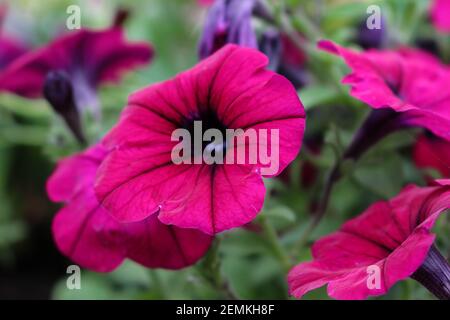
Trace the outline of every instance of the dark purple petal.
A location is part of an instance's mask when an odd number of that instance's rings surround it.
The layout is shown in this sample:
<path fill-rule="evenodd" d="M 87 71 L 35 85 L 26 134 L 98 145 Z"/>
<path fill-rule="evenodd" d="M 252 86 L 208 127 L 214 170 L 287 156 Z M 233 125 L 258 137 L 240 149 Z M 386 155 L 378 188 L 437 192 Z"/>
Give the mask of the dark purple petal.
<path fill-rule="evenodd" d="M 369 29 L 367 26 L 367 21 L 365 18 L 358 27 L 358 31 L 356 41 L 360 45 L 365 49 L 374 48 L 381 48 L 385 45 L 387 38 L 387 28 L 385 18 L 381 18 L 381 29 Z"/>
<path fill-rule="evenodd" d="M 257 48 L 257 41 L 255 32 L 253 28 L 251 18 L 258 0 L 217 0 L 209 10 L 199 47 L 199 55 L 202 60 L 209 56 L 226 44 L 231 43 L 246 47 Z"/>
<path fill-rule="evenodd" d="M 80 117 L 74 97 L 74 90 L 69 75 L 65 72 L 60 70 L 58 71 L 52 71 L 47 74 L 44 86 L 44 96 L 56 112 L 61 115 L 72 132 L 79 142 L 84 144 L 86 141 L 82 129 Z"/>
<path fill-rule="evenodd" d="M 25 53 L 27 50 L 24 45 L 20 43 L 13 39 L 2 36 L 0 38 L 0 71 L 3 70 L 11 63 L 16 59 Z"/>

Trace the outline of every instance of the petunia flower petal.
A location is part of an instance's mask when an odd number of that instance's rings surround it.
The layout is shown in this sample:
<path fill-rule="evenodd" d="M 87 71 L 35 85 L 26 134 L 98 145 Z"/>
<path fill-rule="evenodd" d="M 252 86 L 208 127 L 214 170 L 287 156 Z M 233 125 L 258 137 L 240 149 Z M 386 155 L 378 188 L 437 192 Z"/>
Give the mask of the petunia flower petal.
<path fill-rule="evenodd" d="M 415 163 L 417 167 L 422 168 L 429 168 L 437 170 L 443 177 L 450 177 L 450 143 L 447 141 L 436 137 L 423 134 L 419 137 L 416 142 L 414 147 L 413 154 L 413 158 Z"/>
<path fill-rule="evenodd" d="M 431 18 L 434 25 L 437 30 L 444 33 L 450 33 L 450 0 L 434 0 L 430 2 L 432 5 L 430 9 Z"/>
<path fill-rule="evenodd" d="M 8 67 L 13 61 L 27 52 L 27 48 L 21 43 L 14 39 L 0 35 L 0 71 L 2 71 Z"/>
<path fill-rule="evenodd" d="M 141 222 L 128 224 L 126 230 L 128 235 L 127 242 L 128 251 L 127 256 L 131 259 L 149 268 L 154 268 L 179 269 L 196 263 L 206 253 L 210 246 L 212 238 L 208 235 L 192 229 L 184 229 L 166 225 L 160 222 L 157 217 L 154 215 Z"/>
<path fill-rule="evenodd" d="M 54 219 L 52 229 L 55 241 L 59 249 L 62 253 L 81 266 L 99 272 L 108 272 L 113 270 L 121 264 L 124 259 L 129 258 L 149 268 L 158 268 L 179 269 L 193 264 L 201 258 L 209 248 L 213 238 L 196 230 L 182 229 L 161 223 L 155 215 L 136 223 L 123 224 L 112 217 L 99 203 L 94 192 L 93 185 L 97 169 L 107 154 L 107 150 L 102 145 L 97 145 L 84 152 L 61 161 L 48 183 L 48 192 L 53 201 L 66 201 L 65 207 L 60 210 Z"/>
<path fill-rule="evenodd" d="M 388 201 L 377 202 L 371 206 L 361 215 L 347 222 L 336 232 L 317 241 L 312 247 L 313 261 L 302 263 L 292 269 L 288 276 L 288 280 L 291 294 L 299 298 L 311 290 L 328 284 L 328 296 L 338 299 L 364 299 L 370 296 L 376 296 L 384 294 L 397 282 L 413 275 L 422 265 L 435 238 L 431 230 L 437 218 L 450 207 L 450 192 L 448 180 L 443 180 L 439 186 L 421 188 L 411 185 L 403 189 L 398 196 Z M 378 286 L 369 285 L 370 275 L 373 270 L 378 270 L 379 280 Z"/>
<path fill-rule="evenodd" d="M 162 222 L 184 228 L 196 228 L 210 235 L 248 223 L 255 217 L 262 207 L 264 196 L 264 188 L 261 176 L 276 176 L 299 152 L 304 131 L 305 112 L 296 92 L 288 80 L 266 69 L 268 61 L 266 57 L 255 50 L 228 45 L 193 68 L 180 74 L 173 79 L 142 89 L 131 96 L 119 122 L 103 140 L 111 152 L 99 169 L 95 188 L 98 199 L 118 220 L 125 222 L 138 222 L 156 213 Z M 263 172 L 267 165 L 259 158 L 254 163 L 196 164 L 173 164 L 172 151 L 179 142 L 170 140 L 175 129 L 187 129 L 194 121 L 202 121 L 206 127 L 260 131 L 280 131 L 273 141 L 268 132 L 268 141 L 258 141 L 258 148 L 265 144 L 269 155 L 274 155 L 277 166 L 270 175 Z M 246 141 L 226 149 L 226 154 L 240 150 L 248 157 L 251 141 Z M 279 149 L 277 154 L 271 147 Z"/>
<path fill-rule="evenodd" d="M 58 212 L 53 221 L 52 229 L 54 238 L 59 250 L 66 256 L 81 266 L 99 272 L 108 272 L 113 270 L 119 266 L 125 258 L 127 254 L 126 242 L 126 233 L 119 223 L 110 217 L 106 210 L 101 207 L 97 202 L 94 194 L 87 195 L 80 192 L 71 202 Z"/>
<path fill-rule="evenodd" d="M 48 72 L 54 70 L 64 70 L 72 75 L 75 87 L 85 86 L 94 88 L 106 81 L 117 81 L 123 72 L 148 63 L 153 53 L 151 46 L 142 43 L 130 44 L 124 38 L 122 29 L 114 27 L 103 31 L 95 31 L 84 29 L 64 35 L 45 46 L 22 56 L 11 64 L 0 77 L 0 90 L 7 91 L 29 98 L 36 98 L 41 97 L 45 78 Z"/>
<path fill-rule="evenodd" d="M 450 141 L 450 134 L 448 129 L 450 125 L 450 112 L 447 106 L 450 102 L 450 97 L 447 88 L 450 77 L 449 68 L 438 63 L 427 55 L 402 48 L 396 51 L 383 51 L 371 50 L 360 53 L 344 48 L 330 41 L 322 40 L 318 45 L 320 49 L 342 57 L 348 66 L 352 69 L 352 73 L 343 78 L 343 83 L 351 85 L 351 95 L 376 109 L 389 108 L 402 115 L 398 120 L 402 126 L 416 126 L 425 128 L 442 138 Z"/>

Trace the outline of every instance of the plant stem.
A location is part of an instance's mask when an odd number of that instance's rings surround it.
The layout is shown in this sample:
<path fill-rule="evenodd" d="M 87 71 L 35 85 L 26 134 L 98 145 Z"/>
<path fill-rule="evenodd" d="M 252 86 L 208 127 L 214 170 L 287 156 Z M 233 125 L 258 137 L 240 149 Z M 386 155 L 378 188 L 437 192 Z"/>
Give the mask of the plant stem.
<path fill-rule="evenodd" d="M 320 29 L 317 27 L 314 21 L 310 20 L 308 16 L 301 10 L 297 10 L 295 13 L 295 17 L 294 15 L 293 18 L 298 25 L 314 40 L 318 40 L 323 37 L 322 36 Z"/>
<path fill-rule="evenodd" d="M 150 275 L 151 281 L 155 290 L 155 291 L 159 293 L 161 299 L 165 299 L 166 295 L 165 292 L 164 287 L 159 276 L 157 272 L 157 270 L 151 269 L 150 270 Z"/>
<path fill-rule="evenodd" d="M 286 252 L 283 247 L 280 243 L 275 230 L 268 220 L 266 216 L 262 214 L 259 219 L 265 238 L 269 245 L 274 255 L 277 259 L 283 268 L 285 272 L 289 271 L 292 267 L 291 260 L 289 256 Z"/>
<path fill-rule="evenodd" d="M 200 267 L 204 267 L 201 270 L 197 269 L 199 276 L 201 277 L 209 284 L 218 291 L 222 293 L 226 299 L 233 300 L 237 300 L 239 299 L 233 292 L 228 282 L 222 277 L 221 268 L 221 263 L 219 255 L 220 237 L 217 237 L 214 242 L 203 263 Z"/>
<path fill-rule="evenodd" d="M 272 23 L 276 25 L 280 31 L 286 35 L 299 50 L 306 52 L 311 56 L 316 54 L 315 46 L 305 39 L 299 35 L 301 34 L 293 27 L 290 18 L 286 12 L 285 6 L 283 2 L 279 2 L 275 4 L 271 3 L 267 3 L 266 5 L 272 13 L 273 19 Z M 309 27 L 304 26 L 305 29 Z"/>
<path fill-rule="evenodd" d="M 338 159 L 336 163 L 330 171 L 327 177 L 323 191 L 320 199 L 319 206 L 316 213 L 312 216 L 309 224 L 306 229 L 298 240 L 293 247 L 293 253 L 295 257 L 306 244 L 309 238 L 327 212 L 328 206 L 332 191 L 336 182 L 340 179 L 341 175 L 340 170 L 340 159 Z"/>

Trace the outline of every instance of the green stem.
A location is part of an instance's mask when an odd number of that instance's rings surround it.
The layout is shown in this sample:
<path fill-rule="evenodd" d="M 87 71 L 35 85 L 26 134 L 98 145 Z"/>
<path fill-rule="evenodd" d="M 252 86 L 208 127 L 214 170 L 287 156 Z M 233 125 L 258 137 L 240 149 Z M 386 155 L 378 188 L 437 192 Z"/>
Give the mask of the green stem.
<path fill-rule="evenodd" d="M 412 280 L 411 279 L 407 279 L 407 281 L 405 281 L 403 296 L 403 299 L 406 300 L 412 300 L 413 298 L 414 284 Z"/>
<path fill-rule="evenodd" d="M 149 272 L 152 284 L 152 289 L 156 291 L 159 295 L 161 299 L 165 299 L 166 295 L 165 292 L 164 287 L 159 276 L 157 272 L 157 270 L 151 269 L 150 268 Z"/>
<path fill-rule="evenodd" d="M 294 21 L 294 26 L 298 25 L 299 27 L 296 29 L 299 31 L 305 30 L 303 31 L 311 38 L 316 41 L 322 38 L 322 34 L 320 30 L 316 25 L 314 21 L 310 20 L 308 16 L 301 10 L 297 10 L 299 11 L 296 11 L 294 17 L 293 15 L 291 19 Z"/>
<path fill-rule="evenodd" d="M 296 257 L 306 244 L 311 235 L 327 212 L 328 206 L 332 191 L 336 182 L 340 179 L 340 161 L 339 159 L 332 168 L 329 173 L 326 180 L 325 187 L 320 198 L 319 207 L 317 211 L 311 218 L 309 223 L 307 227 L 297 242 L 293 245 L 293 255 Z"/>
<path fill-rule="evenodd" d="M 267 4 L 267 6 L 270 10 L 274 19 L 274 23 L 278 29 L 284 33 L 292 42 L 299 50 L 306 52 L 311 56 L 316 54 L 315 46 L 305 39 L 300 36 L 300 34 L 293 26 L 290 18 L 286 12 L 285 7 L 283 2 L 274 3 Z"/>
<path fill-rule="evenodd" d="M 198 271 L 198 275 L 202 278 L 209 284 L 218 291 L 222 293 L 226 299 L 233 300 L 238 300 L 239 298 L 235 295 L 230 286 L 227 280 L 222 277 L 221 268 L 221 262 L 219 254 L 219 249 L 221 238 L 217 237 L 214 242 L 210 250 L 201 265 L 199 265 L 200 269 L 195 269 Z"/>
<path fill-rule="evenodd" d="M 270 11 L 273 18 L 271 23 L 275 25 L 282 33 L 286 35 L 297 48 L 308 55 L 311 66 L 316 65 L 322 70 L 330 65 L 327 55 L 325 55 L 316 48 L 316 41 L 324 38 L 324 36 L 311 19 L 300 10 L 297 11 L 293 14 L 288 13 L 282 1 L 275 4 L 272 3 L 266 6 Z M 347 92 L 341 82 L 341 78 L 329 77 L 324 80 L 331 82 L 339 91 L 343 93 L 347 100 L 352 101 L 348 96 Z M 302 36 L 303 33 L 306 37 Z"/>
<path fill-rule="evenodd" d="M 289 256 L 284 249 L 279 240 L 275 230 L 268 220 L 266 216 L 262 214 L 259 219 L 265 238 L 271 249 L 274 255 L 277 259 L 283 268 L 285 272 L 289 271 L 292 267 L 291 260 Z"/>

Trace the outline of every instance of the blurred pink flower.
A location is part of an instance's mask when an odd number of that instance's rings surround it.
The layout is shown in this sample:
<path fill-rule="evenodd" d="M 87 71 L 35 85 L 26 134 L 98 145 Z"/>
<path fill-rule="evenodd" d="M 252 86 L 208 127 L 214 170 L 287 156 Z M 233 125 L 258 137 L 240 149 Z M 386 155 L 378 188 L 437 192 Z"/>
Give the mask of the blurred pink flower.
<path fill-rule="evenodd" d="M 416 50 L 401 49 L 396 51 L 386 51 L 370 50 L 363 52 L 356 52 L 342 47 L 330 41 L 319 41 L 319 48 L 331 53 L 342 57 L 348 66 L 352 69 L 352 73 L 347 75 L 342 82 L 351 86 L 350 94 L 375 109 L 391 110 L 390 119 L 383 119 L 383 125 L 397 128 L 415 126 L 426 128 L 440 137 L 450 141 L 450 107 L 450 95 L 448 95 L 448 84 L 450 80 L 450 74 L 449 69 L 427 54 Z"/>
<path fill-rule="evenodd" d="M 413 158 L 415 163 L 417 167 L 422 168 L 428 168 L 437 170 L 442 176 L 446 178 L 450 178 L 450 142 L 431 135 L 423 134 L 418 139 L 414 147 L 413 154 Z"/>
<path fill-rule="evenodd" d="M 214 0 L 197 0 L 198 4 L 204 6 L 208 6 L 213 4 L 214 2 Z"/>
<path fill-rule="evenodd" d="M 100 168 L 96 185 L 96 193 L 101 202 L 120 221 L 139 221 L 153 214 L 159 214 L 159 218 L 163 223 L 198 229 L 208 234 L 212 234 L 243 225 L 253 220 L 262 208 L 265 192 L 261 171 L 262 165 L 260 161 L 256 164 L 187 164 L 183 163 L 175 165 L 171 158 L 172 149 L 179 143 L 170 139 L 174 129 L 183 128 L 192 131 L 194 121 L 202 121 L 203 128 L 214 128 L 223 132 L 227 129 L 279 130 L 279 149 L 278 170 L 274 175 L 279 174 L 296 156 L 300 149 L 305 126 L 305 112 L 296 92 L 288 80 L 273 72 L 264 70 L 268 63 L 268 58 L 256 50 L 228 45 L 191 69 L 180 74 L 176 78 L 143 89 L 132 95 L 119 123 L 105 139 L 112 151 Z M 223 153 L 236 151 L 223 145 Z M 247 144 L 234 147 L 249 149 Z"/>
<path fill-rule="evenodd" d="M 448 33 L 450 32 L 450 0 L 433 0 L 432 5 L 430 9 L 431 17 L 433 23 L 436 29 L 441 32 Z"/>
<path fill-rule="evenodd" d="M 27 52 L 27 49 L 25 45 L 14 39 L 0 34 L 0 74 L 15 60 Z"/>
<path fill-rule="evenodd" d="M 152 47 L 145 43 L 129 43 L 125 40 L 122 28 L 117 25 L 103 31 L 95 31 L 84 29 L 61 36 L 42 48 L 30 52 L 15 60 L 0 76 L 0 91 L 8 91 L 27 98 L 39 98 L 44 96 L 56 112 L 61 115 L 75 136 L 81 143 L 85 143 L 85 138 L 83 133 L 80 114 L 89 107 L 96 119 L 100 119 L 100 108 L 96 91 L 100 84 L 107 82 L 118 82 L 122 75 L 126 72 L 148 63 L 153 55 Z M 121 23 L 126 19 L 122 16 L 116 23 Z"/>
<path fill-rule="evenodd" d="M 450 266 L 433 245 L 436 236 L 430 232 L 438 217 L 450 207 L 450 180 L 441 180 L 437 186 L 421 188 L 411 185 L 403 189 L 398 196 L 388 201 L 381 201 L 372 205 L 361 215 L 345 223 L 338 231 L 319 240 L 312 247 L 313 261 L 299 264 L 290 271 L 288 279 L 291 294 L 298 298 L 310 291 L 328 284 L 327 291 L 329 296 L 338 299 L 363 299 L 369 296 L 377 296 L 385 294 L 395 283 L 408 277 L 416 279 L 441 298 L 450 297 Z M 379 270 L 378 286 L 368 275 L 374 270 Z"/>
<path fill-rule="evenodd" d="M 101 31 L 96 31 L 84 29 L 66 34 L 58 38 L 41 48 L 23 55 L 8 67 L 0 77 L 0 91 L 8 91 L 27 98 L 39 98 L 43 96 L 43 90 L 47 75 L 51 72 L 63 72 L 68 75 L 74 92 L 75 104 L 80 109 L 87 107 L 97 108 L 96 90 L 99 85 L 106 82 L 117 82 L 124 72 L 131 70 L 148 63 L 153 55 L 152 47 L 145 43 L 127 43 L 124 37 L 123 30 L 119 27 L 114 27 Z"/>
<path fill-rule="evenodd" d="M 82 153 L 72 156 L 61 161 L 47 183 L 47 192 L 52 201 L 65 203 L 65 207 L 58 212 L 54 219 L 52 228 L 55 241 L 60 251 L 69 258 L 81 266 L 99 272 L 106 272 L 111 271 L 120 265 L 125 258 L 129 258 L 149 268 L 159 268 L 178 269 L 193 264 L 205 254 L 213 238 L 195 230 L 183 229 L 162 224 L 155 215 L 136 223 L 122 224 L 115 220 L 98 202 L 93 189 L 96 170 L 107 154 L 106 149 L 99 144 Z"/>

